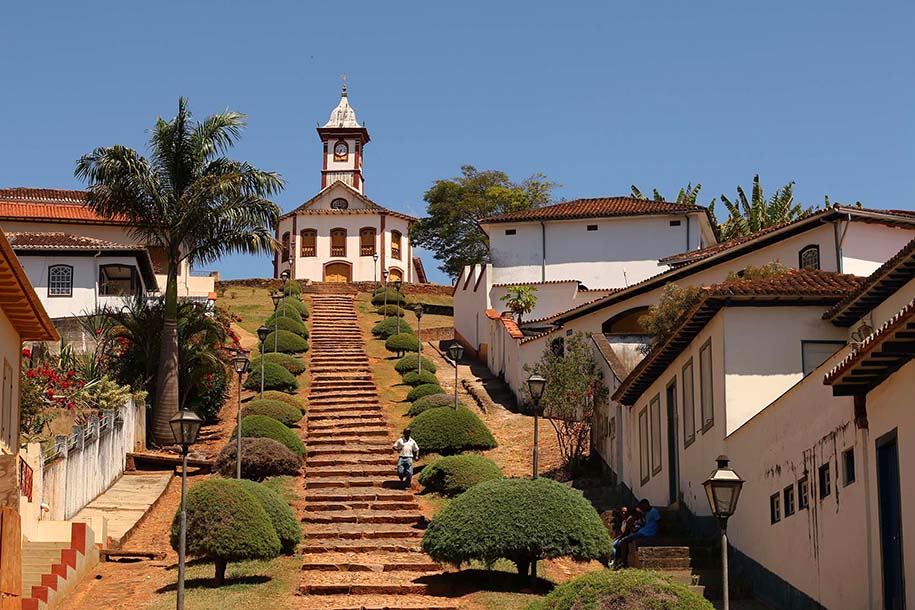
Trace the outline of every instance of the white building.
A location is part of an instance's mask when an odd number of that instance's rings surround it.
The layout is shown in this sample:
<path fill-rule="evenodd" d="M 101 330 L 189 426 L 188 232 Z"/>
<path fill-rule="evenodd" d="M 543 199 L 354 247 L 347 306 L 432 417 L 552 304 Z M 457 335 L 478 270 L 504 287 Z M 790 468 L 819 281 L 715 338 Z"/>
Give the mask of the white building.
<path fill-rule="evenodd" d="M 317 282 L 369 282 L 381 280 L 383 269 L 388 271 L 390 280 L 400 279 L 406 282 L 425 282 L 420 264 L 415 263 L 409 238 L 410 227 L 417 219 L 382 207 L 365 196 L 363 171 L 364 147 L 370 140 L 367 129 L 357 122 L 354 109 L 349 105 L 346 88 L 344 84 L 341 100 L 324 126 L 317 129 L 323 146 L 323 166 L 321 172 L 321 191 L 303 204 L 282 216 L 276 230 L 276 237 L 283 247 L 274 260 L 275 276 L 288 269 L 293 279 Z"/>

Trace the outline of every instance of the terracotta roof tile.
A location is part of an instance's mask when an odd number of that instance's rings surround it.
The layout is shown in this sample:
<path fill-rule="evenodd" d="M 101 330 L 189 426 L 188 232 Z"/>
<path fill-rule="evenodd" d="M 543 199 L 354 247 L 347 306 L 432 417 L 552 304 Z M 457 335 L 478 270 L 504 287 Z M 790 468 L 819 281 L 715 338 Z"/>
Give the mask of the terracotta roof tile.
<path fill-rule="evenodd" d="M 85 205 L 86 191 L 30 188 L 0 189 L 0 218 L 15 220 L 54 221 L 65 221 L 98 224 L 115 224 L 124 225 L 128 222 L 121 218 L 110 218 L 97 215 Z"/>
<path fill-rule="evenodd" d="M 691 212 L 706 212 L 706 208 L 694 205 L 652 201 L 628 197 L 599 198 L 578 199 L 525 211 L 491 216 L 480 220 L 480 224 L 523 221 L 557 220 L 587 218 L 616 217 L 667 214 L 679 214 Z"/>
<path fill-rule="evenodd" d="M 40 233 L 24 232 L 8 232 L 7 237 L 14 250 L 141 250 L 145 249 L 142 245 L 132 244 L 122 244 L 90 237 L 59 232 L 44 232 Z"/>
<path fill-rule="evenodd" d="M 737 280 L 716 284 L 703 289 L 706 294 L 711 297 L 746 296 L 820 296 L 824 295 L 841 297 L 857 289 L 865 279 L 859 276 L 818 270 L 798 269 L 791 269 L 784 273 L 766 278 L 747 280 Z"/>
<path fill-rule="evenodd" d="M 517 324 L 513 319 L 509 317 L 501 316 L 500 318 L 504 327 L 510 336 L 515 339 L 520 339 L 524 338 L 523 332 L 520 329 Z"/>

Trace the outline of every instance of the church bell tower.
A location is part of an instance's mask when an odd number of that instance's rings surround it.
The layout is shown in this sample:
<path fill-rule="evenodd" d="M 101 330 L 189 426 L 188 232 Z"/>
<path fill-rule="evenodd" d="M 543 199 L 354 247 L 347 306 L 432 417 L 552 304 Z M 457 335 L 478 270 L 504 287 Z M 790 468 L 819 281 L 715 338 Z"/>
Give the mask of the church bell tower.
<path fill-rule="evenodd" d="M 322 190 L 337 181 L 342 181 L 364 195 L 363 156 L 364 147 L 370 140 L 367 129 L 357 122 L 354 109 L 349 105 L 345 76 L 340 102 L 333 110 L 327 123 L 316 129 L 323 143 L 323 164 L 321 186 Z"/>

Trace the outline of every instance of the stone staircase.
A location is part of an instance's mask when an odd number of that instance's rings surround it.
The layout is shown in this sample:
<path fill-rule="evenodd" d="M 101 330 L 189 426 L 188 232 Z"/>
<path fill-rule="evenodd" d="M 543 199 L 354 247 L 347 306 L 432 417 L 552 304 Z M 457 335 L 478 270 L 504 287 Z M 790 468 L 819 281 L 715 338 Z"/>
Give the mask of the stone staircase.
<path fill-rule="evenodd" d="M 419 548 L 425 521 L 412 492 L 403 490 L 396 477 L 395 456 L 391 450 L 393 439 L 381 408 L 351 295 L 342 294 L 315 294 L 312 300 L 311 333 L 311 382 L 308 398 L 305 527 L 303 574 L 299 586 L 300 608 L 313 610 L 457 610 L 458 606 L 450 600 L 436 597 L 428 577 L 441 572 L 443 567 L 431 561 Z"/>
<path fill-rule="evenodd" d="M 58 607 L 67 595 L 78 583 L 99 561 L 99 552 L 94 542 L 95 534 L 85 523 L 73 523 L 61 522 L 61 531 L 68 527 L 70 531 L 70 541 L 24 541 L 22 548 L 22 599 L 21 606 L 23 610 L 33 610 L 52 609 Z"/>

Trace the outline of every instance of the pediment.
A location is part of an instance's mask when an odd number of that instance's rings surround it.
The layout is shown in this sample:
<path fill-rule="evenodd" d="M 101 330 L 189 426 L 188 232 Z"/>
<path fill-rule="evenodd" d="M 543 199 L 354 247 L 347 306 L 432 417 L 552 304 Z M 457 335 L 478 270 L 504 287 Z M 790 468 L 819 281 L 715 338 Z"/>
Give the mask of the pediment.
<path fill-rule="evenodd" d="M 323 190 L 313 198 L 296 209 L 296 212 L 340 210 L 379 210 L 379 206 L 354 189 L 342 182 L 337 181 Z"/>

